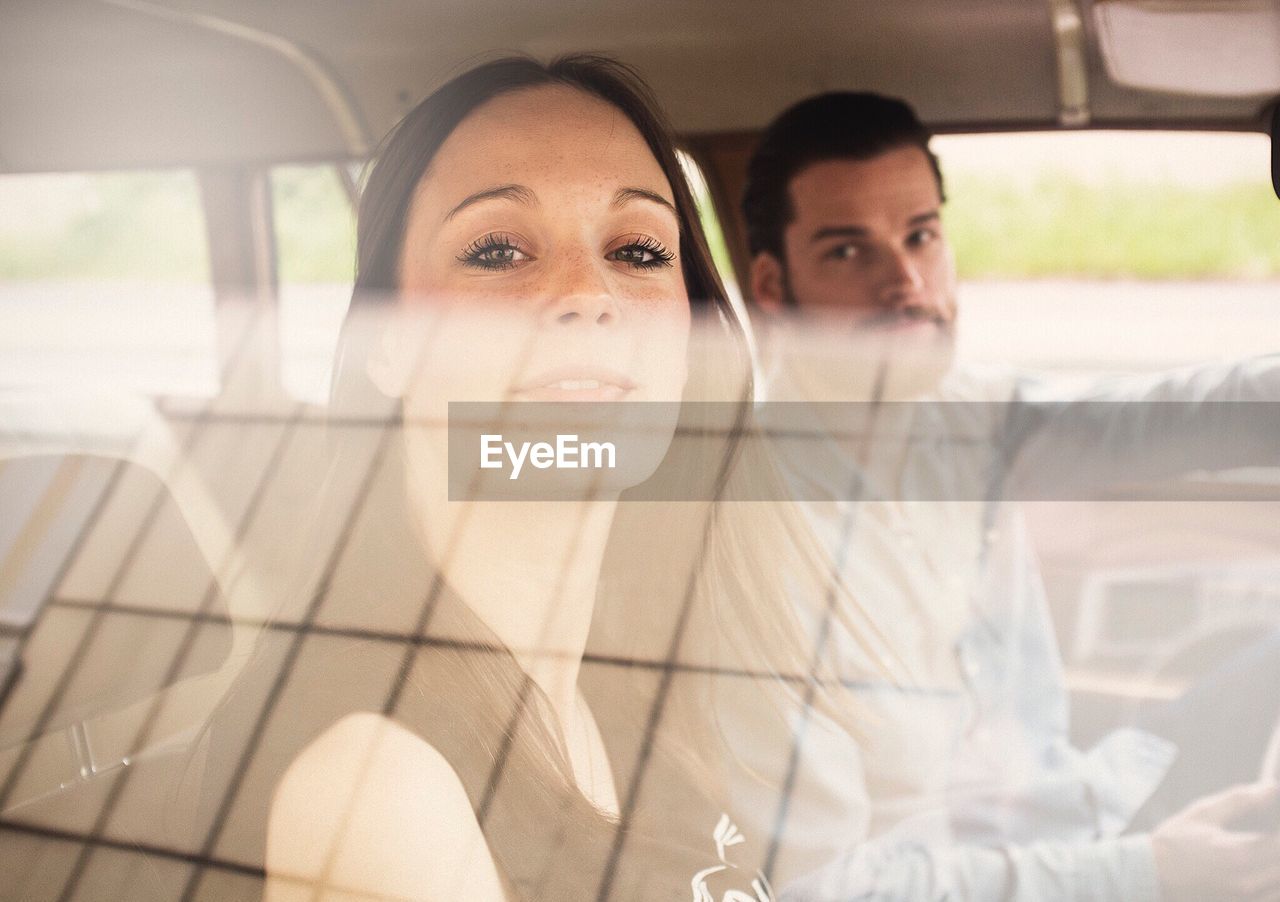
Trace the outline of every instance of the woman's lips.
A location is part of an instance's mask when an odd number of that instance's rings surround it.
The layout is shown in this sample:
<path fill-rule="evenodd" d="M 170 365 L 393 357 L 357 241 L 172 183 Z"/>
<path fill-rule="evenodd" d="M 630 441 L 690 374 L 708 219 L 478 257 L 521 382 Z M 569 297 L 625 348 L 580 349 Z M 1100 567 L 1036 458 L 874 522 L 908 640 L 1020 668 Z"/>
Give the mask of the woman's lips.
<path fill-rule="evenodd" d="M 524 381 L 514 389 L 513 396 L 520 400 L 559 401 L 609 401 L 622 400 L 637 388 L 636 383 L 624 374 L 604 367 L 584 366 L 566 366 L 545 371 Z"/>

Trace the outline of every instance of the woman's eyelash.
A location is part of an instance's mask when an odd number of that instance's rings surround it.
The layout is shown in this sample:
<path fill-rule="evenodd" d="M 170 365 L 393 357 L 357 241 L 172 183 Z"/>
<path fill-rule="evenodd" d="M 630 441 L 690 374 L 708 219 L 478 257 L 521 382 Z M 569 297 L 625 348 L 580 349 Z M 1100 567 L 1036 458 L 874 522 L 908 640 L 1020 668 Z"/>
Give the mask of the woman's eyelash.
<path fill-rule="evenodd" d="M 647 269 L 670 266 L 676 255 L 667 249 L 658 240 L 645 236 L 634 239 L 611 253 L 611 257 L 629 266 L 639 269 Z"/>
<path fill-rule="evenodd" d="M 495 270 L 509 269 L 515 266 L 515 254 L 521 253 L 518 247 L 507 235 L 492 233 L 470 243 L 457 257 L 459 262 L 482 269 Z"/>
<path fill-rule="evenodd" d="M 486 270 L 502 270 L 514 268 L 518 261 L 517 256 L 522 258 L 527 256 L 509 236 L 499 233 L 491 233 L 473 241 L 457 256 L 457 260 L 465 265 Z M 670 266 L 676 255 L 655 239 L 647 236 L 639 236 L 608 254 L 609 258 L 635 269 L 645 270 Z"/>

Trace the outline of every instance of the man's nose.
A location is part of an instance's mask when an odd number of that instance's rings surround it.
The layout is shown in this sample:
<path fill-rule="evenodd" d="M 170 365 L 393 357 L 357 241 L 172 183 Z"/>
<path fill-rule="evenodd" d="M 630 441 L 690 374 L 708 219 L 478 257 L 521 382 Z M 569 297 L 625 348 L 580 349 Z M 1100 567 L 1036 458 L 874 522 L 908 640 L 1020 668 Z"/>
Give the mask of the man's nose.
<path fill-rule="evenodd" d="M 559 268 L 552 289 L 551 296 L 544 312 L 544 320 L 548 323 L 609 325 L 618 321 L 621 311 L 605 275 L 594 261 L 588 259 L 568 260 Z"/>
<path fill-rule="evenodd" d="M 887 306 L 897 306 L 914 301 L 925 286 L 924 279 L 918 264 L 909 253 L 902 250 L 895 250 L 887 255 L 881 293 L 883 302 Z"/>

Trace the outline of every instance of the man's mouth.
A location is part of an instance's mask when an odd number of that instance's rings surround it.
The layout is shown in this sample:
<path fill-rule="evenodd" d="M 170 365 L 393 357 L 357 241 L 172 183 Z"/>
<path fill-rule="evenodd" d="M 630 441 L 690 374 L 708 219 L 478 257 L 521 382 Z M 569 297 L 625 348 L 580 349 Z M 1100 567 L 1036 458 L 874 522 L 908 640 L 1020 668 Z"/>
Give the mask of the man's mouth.
<path fill-rule="evenodd" d="M 943 332 L 948 332 L 951 326 L 950 322 L 937 315 L 902 313 L 893 312 L 876 315 L 860 322 L 857 327 L 859 331 L 887 333 L 903 333 L 933 328 Z"/>

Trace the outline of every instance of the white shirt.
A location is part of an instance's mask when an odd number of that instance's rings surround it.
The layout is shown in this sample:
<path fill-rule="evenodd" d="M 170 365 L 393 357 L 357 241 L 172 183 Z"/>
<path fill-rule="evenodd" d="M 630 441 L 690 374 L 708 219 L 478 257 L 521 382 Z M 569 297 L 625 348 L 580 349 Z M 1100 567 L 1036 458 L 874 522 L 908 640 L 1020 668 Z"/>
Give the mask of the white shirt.
<path fill-rule="evenodd" d="M 1176 475 L 1194 465 L 1201 448 L 1175 442 L 1152 448 L 1153 418 L 1177 415 L 1182 408 L 1146 408 L 1149 401 L 1280 400 L 1280 357 L 1246 364 L 1108 381 L 1069 405 L 1043 408 L 1044 387 L 1006 374 L 952 374 L 927 404 L 883 404 L 872 431 L 878 438 L 870 453 L 848 440 L 782 439 L 779 447 L 787 477 L 819 539 L 839 561 L 840 580 L 883 638 L 883 661 L 876 662 L 842 630 L 831 634 L 860 722 L 871 724 L 860 750 L 861 791 L 848 788 L 847 759 L 832 731 L 807 736 L 798 765 L 806 776 L 806 796 L 837 795 L 853 806 L 870 804 L 869 841 L 838 851 L 839 838 L 806 823 L 806 797 L 794 798 L 781 831 L 783 847 L 821 837 L 829 864 L 783 890 L 783 899 L 1157 899 L 1157 881 L 1147 837 L 1119 835 L 1165 774 L 1177 751 L 1165 740 L 1131 729 L 1116 731 L 1086 752 L 1068 742 L 1068 708 L 1062 666 L 1034 551 L 1017 506 L 997 499 L 1031 489 L 1102 480 L 1113 475 Z M 832 431 L 821 407 L 763 405 L 759 417 L 767 430 L 781 417 L 790 436 Z M 1274 430 L 1232 446 L 1246 462 L 1272 462 L 1276 449 Z M 770 401 L 805 400 L 777 369 L 767 388 Z M 816 636 L 823 605 L 797 598 L 799 613 Z M 1200 429 L 1188 404 L 1186 423 L 1159 421 L 1159 430 Z M 1000 488 L 985 502 L 971 487 L 989 484 Z M 760 749 L 760 767 L 787 756 Z M 870 677 L 877 669 L 888 661 L 892 678 Z M 790 878 L 780 855 L 777 886 Z M 967 434 L 985 437 L 971 443 L 953 440 Z"/>

